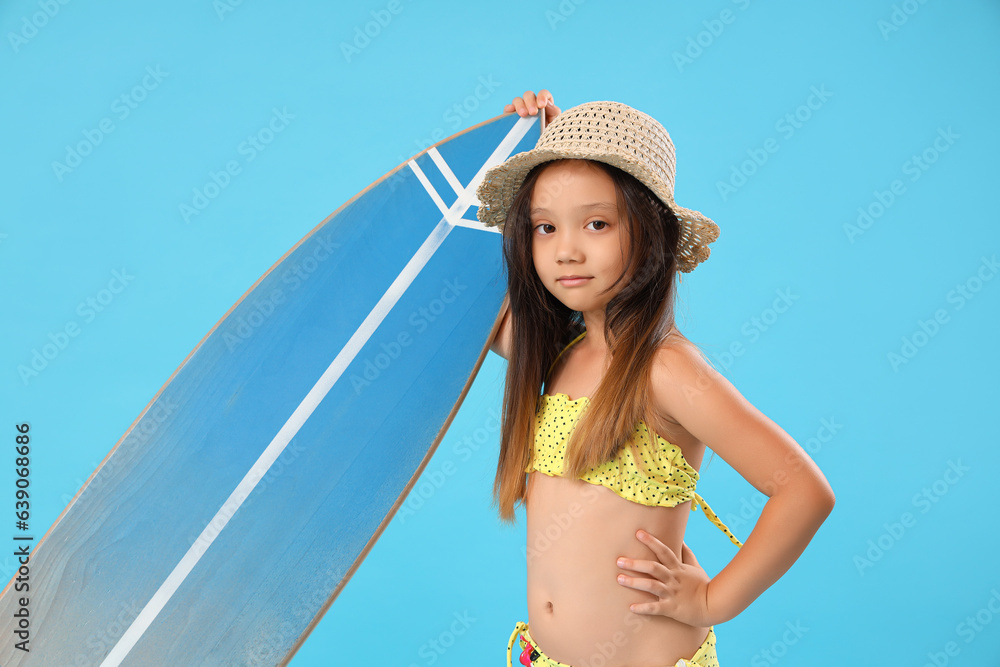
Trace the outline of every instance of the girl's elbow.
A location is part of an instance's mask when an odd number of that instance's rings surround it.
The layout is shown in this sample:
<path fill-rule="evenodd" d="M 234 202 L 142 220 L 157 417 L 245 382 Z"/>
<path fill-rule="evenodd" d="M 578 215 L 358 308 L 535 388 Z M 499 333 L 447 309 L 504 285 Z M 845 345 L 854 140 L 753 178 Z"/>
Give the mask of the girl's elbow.
<path fill-rule="evenodd" d="M 821 476 L 817 478 L 810 478 L 804 479 L 797 489 L 792 491 L 791 496 L 796 498 L 798 502 L 803 503 L 813 508 L 817 514 L 822 514 L 824 518 L 830 514 L 835 506 L 836 498 L 834 492 L 825 478 Z"/>
<path fill-rule="evenodd" d="M 832 511 L 835 505 L 836 499 L 834 492 L 824 478 L 816 490 L 817 503 L 825 513 L 824 517 L 829 515 Z"/>

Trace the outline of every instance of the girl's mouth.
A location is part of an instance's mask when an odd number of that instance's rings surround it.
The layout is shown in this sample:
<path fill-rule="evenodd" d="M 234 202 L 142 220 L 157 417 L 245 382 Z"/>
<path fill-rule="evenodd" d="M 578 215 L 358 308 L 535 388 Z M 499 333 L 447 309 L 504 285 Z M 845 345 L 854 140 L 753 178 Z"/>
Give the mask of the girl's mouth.
<path fill-rule="evenodd" d="M 561 278 L 557 281 L 564 286 L 569 287 L 580 285 L 585 283 L 592 278 L 589 277 L 577 277 L 573 278 Z"/>

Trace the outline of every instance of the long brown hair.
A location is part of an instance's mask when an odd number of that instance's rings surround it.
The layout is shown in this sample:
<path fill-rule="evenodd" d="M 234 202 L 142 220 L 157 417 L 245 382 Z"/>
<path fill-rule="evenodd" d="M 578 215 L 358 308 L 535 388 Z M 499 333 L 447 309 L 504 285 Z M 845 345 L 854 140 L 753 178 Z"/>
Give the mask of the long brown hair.
<path fill-rule="evenodd" d="M 630 439 L 640 419 L 652 429 L 662 423 L 648 399 L 649 371 L 655 351 L 671 334 L 680 336 L 674 326 L 677 268 L 676 254 L 680 233 L 679 223 L 673 213 L 646 186 L 624 170 L 601 162 L 587 161 L 605 171 L 614 182 L 619 212 L 625 212 L 625 269 L 611 289 L 624 282 L 621 291 L 607 303 L 604 332 L 612 362 L 567 443 L 565 476 L 577 478 L 590 468 L 610 460 Z M 567 307 L 544 287 L 534 267 L 529 209 L 535 185 L 542 171 L 556 162 L 552 161 L 535 166 L 528 174 L 513 201 L 503 230 L 503 252 L 512 320 L 511 341 L 503 402 L 500 452 L 493 494 L 502 521 L 513 524 L 515 503 L 526 499 L 526 469 L 531 463 L 536 416 L 542 385 L 549 367 L 566 344 L 585 330 L 582 314 Z M 642 460 L 632 445 L 637 464 Z"/>

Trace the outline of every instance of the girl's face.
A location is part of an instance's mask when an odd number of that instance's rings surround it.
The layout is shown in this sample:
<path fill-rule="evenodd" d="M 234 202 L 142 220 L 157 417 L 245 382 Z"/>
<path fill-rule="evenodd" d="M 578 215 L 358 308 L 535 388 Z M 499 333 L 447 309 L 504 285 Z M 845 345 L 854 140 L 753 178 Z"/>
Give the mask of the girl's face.
<path fill-rule="evenodd" d="M 616 191 L 611 177 L 600 168 L 583 160 L 563 160 L 551 163 L 537 178 L 531 199 L 532 252 L 535 270 L 545 287 L 570 309 L 584 313 L 603 314 L 606 304 L 623 288 L 624 282 L 620 283 L 613 292 L 601 293 L 612 285 L 622 273 L 625 263 L 625 248 L 627 241 L 624 213 L 618 210 Z M 574 281 L 561 279 L 569 275 L 584 276 L 586 280 Z"/>

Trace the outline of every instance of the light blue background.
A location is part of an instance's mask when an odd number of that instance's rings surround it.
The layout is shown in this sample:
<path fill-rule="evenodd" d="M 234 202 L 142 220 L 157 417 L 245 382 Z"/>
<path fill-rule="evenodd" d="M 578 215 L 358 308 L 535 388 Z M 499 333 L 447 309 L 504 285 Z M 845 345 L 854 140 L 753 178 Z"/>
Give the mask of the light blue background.
<path fill-rule="evenodd" d="M 1000 588 L 996 515 L 998 316 L 996 177 L 1000 7 L 996 2 L 713 3 L 559 2 L 243 2 L 225 11 L 210 0 L 149 3 L 15 1 L 0 4 L 0 69 L 2 153 L 0 442 L 11 457 L 0 476 L 0 498 L 13 498 L 13 423 L 30 421 L 33 435 L 33 525 L 41 534 L 202 336 L 286 250 L 350 197 L 432 142 L 496 115 L 513 96 L 547 86 L 563 108 L 594 99 L 620 100 L 651 114 L 668 128 L 678 149 L 677 200 L 716 219 L 723 231 L 708 261 L 682 282 L 682 330 L 714 357 L 740 392 L 810 451 L 838 496 L 836 509 L 791 570 L 736 619 L 717 627 L 723 665 L 932 664 L 997 665 L 1000 647 Z M 491 354 L 417 489 L 291 664 L 500 665 L 515 620 L 526 620 L 523 512 L 516 528 L 503 527 L 490 507 L 505 362 Z M 763 498 L 719 457 L 706 458 L 700 490 L 740 538 L 748 535 Z M 712 575 L 733 557 L 733 546 L 701 516 L 691 517 L 687 541 Z M 188 222 L 179 210 L 232 159 L 241 171 Z M 114 127 L 77 167 L 59 177 L 52 166 L 104 120 Z M 69 322 L 80 329 L 36 377 L 18 373 Z M 275 108 L 293 116 L 253 160 L 240 144 L 269 123 Z M 133 277 L 98 313 L 79 306 L 108 287 L 116 270 Z M 119 98 L 141 85 L 148 68 L 161 71 L 126 118 Z M 356 54 L 343 50 L 375 18 L 385 22 Z M 873 212 L 872 223 L 849 239 L 860 206 Z M 921 171 L 911 159 L 925 152 L 934 162 Z M 15 569 L 8 556 L 0 564 L 5 582 Z"/>

